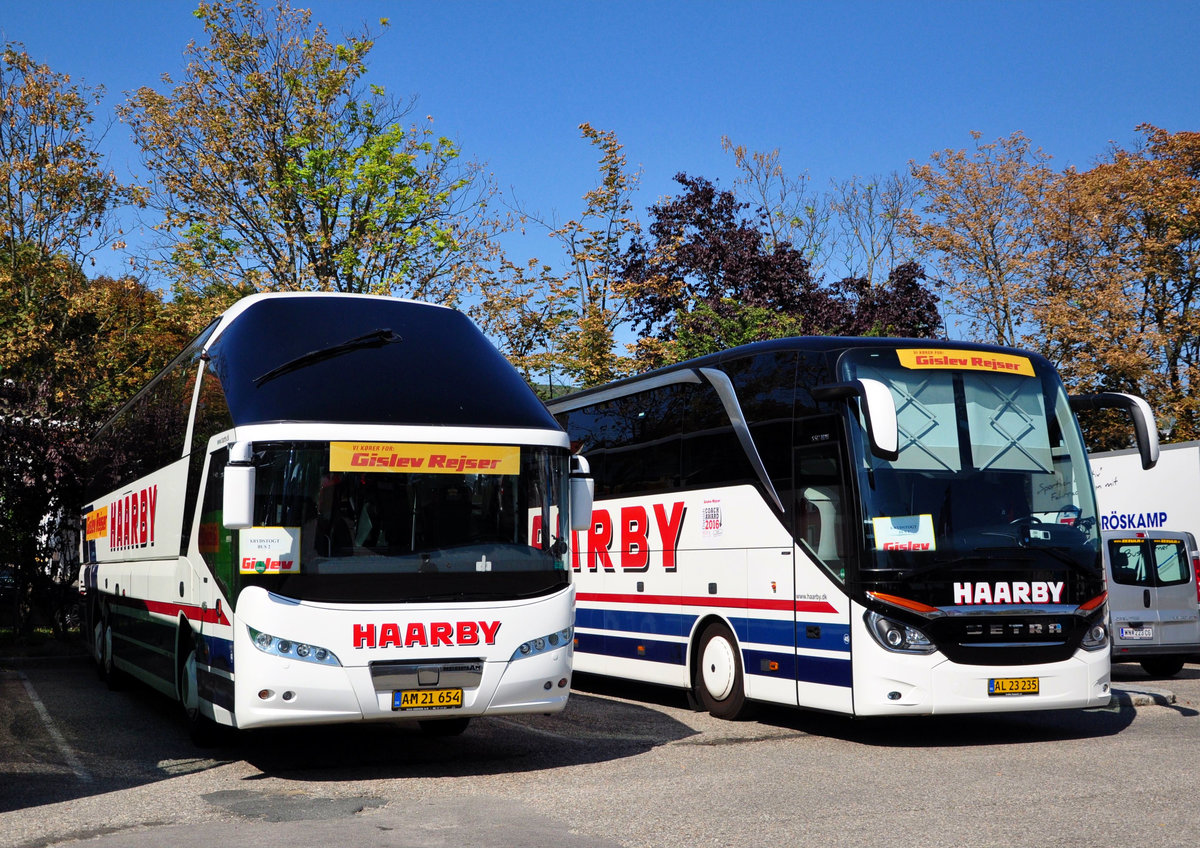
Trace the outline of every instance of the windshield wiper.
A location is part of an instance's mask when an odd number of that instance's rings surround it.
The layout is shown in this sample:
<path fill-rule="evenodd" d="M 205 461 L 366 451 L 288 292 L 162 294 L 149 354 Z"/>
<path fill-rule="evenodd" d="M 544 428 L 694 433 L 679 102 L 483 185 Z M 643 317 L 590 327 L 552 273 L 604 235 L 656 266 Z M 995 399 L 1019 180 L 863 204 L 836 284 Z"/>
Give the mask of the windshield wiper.
<path fill-rule="evenodd" d="M 318 362 L 332 358 L 354 350 L 373 347 L 378 347 L 403 341 L 402 337 L 390 329 L 382 328 L 328 347 L 310 351 L 268 371 L 253 380 L 256 387 L 275 378 Z"/>

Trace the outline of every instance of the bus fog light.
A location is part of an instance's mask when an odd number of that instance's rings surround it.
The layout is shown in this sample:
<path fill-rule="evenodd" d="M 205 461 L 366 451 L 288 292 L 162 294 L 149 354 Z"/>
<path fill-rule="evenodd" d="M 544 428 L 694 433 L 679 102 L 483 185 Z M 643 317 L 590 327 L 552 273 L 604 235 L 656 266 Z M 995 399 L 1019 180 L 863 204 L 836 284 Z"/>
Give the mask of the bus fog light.
<path fill-rule="evenodd" d="M 550 681 L 546 681 L 544 685 L 544 689 L 547 691 L 551 690 L 554 684 Z"/>
<path fill-rule="evenodd" d="M 298 644 L 296 647 L 296 654 L 298 657 L 305 658 L 309 656 L 310 652 L 310 647 L 306 644 Z"/>
<path fill-rule="evenodd" d="M 282 696 L 282 699 L 286 702 L 291 702 L 295 697 L 295 693 L 292 691 L 285 691 Z"/>

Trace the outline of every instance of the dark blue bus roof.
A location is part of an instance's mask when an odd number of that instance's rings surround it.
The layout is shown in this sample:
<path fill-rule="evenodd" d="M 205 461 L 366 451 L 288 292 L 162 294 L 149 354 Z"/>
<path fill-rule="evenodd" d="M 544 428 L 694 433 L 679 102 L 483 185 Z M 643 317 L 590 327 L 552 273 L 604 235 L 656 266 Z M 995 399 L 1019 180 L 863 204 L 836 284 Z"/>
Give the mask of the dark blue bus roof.
<path fill-rule="evenodd" d="M 234 306 L 218 323 L 207 345 L 208 371 L 218 377 L 234 426 L 282 421 L 412 425 L 476 426 L 560 429 L 530 387 L 466 315 L 450 308 L 384 297 L 299 293 L 252 297 Z"/>
<path fill-rule="evenodd" d="M 628 387 L 633 391 L 638 384 L 676 371 L 718 366 L 729 360 L 764 353 L 797 350 L 835 356 L 847 350 L 877 347 L 891 349 L 902 347 L 945 348 L 993 353 L 1009 353 L 1027 357 L 1040 369 L 1055 370 L 1051 364 L 1040 354 L 1026 350 L 972 342 L 929 339 L 871 337 L 806 336 L 783 338 L 751 343 L 656 369 L 609 383 L 558 397 L 549 403 L 551 408 L 562 406 L 575 407 L 591 394 L 608 393 Z"/>

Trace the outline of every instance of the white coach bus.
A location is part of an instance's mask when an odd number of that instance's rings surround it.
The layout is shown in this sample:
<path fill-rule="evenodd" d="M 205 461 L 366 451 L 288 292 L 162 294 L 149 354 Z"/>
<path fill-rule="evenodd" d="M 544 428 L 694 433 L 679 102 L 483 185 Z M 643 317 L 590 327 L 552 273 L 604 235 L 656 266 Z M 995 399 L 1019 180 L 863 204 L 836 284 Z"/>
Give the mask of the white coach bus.
<path fill-rule="evenodd" d="M 1133 412 L 1147 464 L 1157 456 L 1157 434 L 1147 404 L 1126 394 L 1068 398 L 1052 365 L 1033 353 L 960 343 L 808 337 L 745 346 L 558 399 L 549 406 L 589 465 L 596 485 L 592 526 L 574 547 L 577 593 L 575 669 L 688 689 L 711 714 L 734 719 L 749 699 L 861 716 L 1095 707 L 1110 699 L 1110 641 L 1106 626 L 1106 592 L 1094 491 L 1073 407 L 1118 406 Z"/>
<path fill-rule="evenodd" d="M 98 432 L 82 550 L 89 626 L 100 673 L 112 683 L 128 674 L 181 701 L 194 734 L 201 738 L 219 724 L 238 728 L 412 718 L 432 733 L 460 733 L 473 715 L 561 711 L 570 688 L 574 591 L 568 562 L 570 453 L 566 436 L 519 375 L 465 316 L 449 308 L 387 298 L 311 293 L 258 295 L 244 299 L 215 321 Z"/>

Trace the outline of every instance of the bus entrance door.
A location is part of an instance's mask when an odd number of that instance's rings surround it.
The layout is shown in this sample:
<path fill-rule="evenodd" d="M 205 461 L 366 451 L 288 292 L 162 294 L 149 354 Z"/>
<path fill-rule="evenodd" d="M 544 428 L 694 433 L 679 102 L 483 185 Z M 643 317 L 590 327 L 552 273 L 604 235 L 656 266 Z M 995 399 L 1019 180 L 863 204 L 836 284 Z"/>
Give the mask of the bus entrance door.
<path fill-rule="evenodd" d="M 796 681 L 799 706 L 842 711 L 852 710 L 849 612 L 850 602 L 844 591 L 849 550 L 847 504 L 840 420 L 836 416 L 826 415 L 796 421 L 796 445 L 793 452 L 794 488 L 796 600 Z"/>

